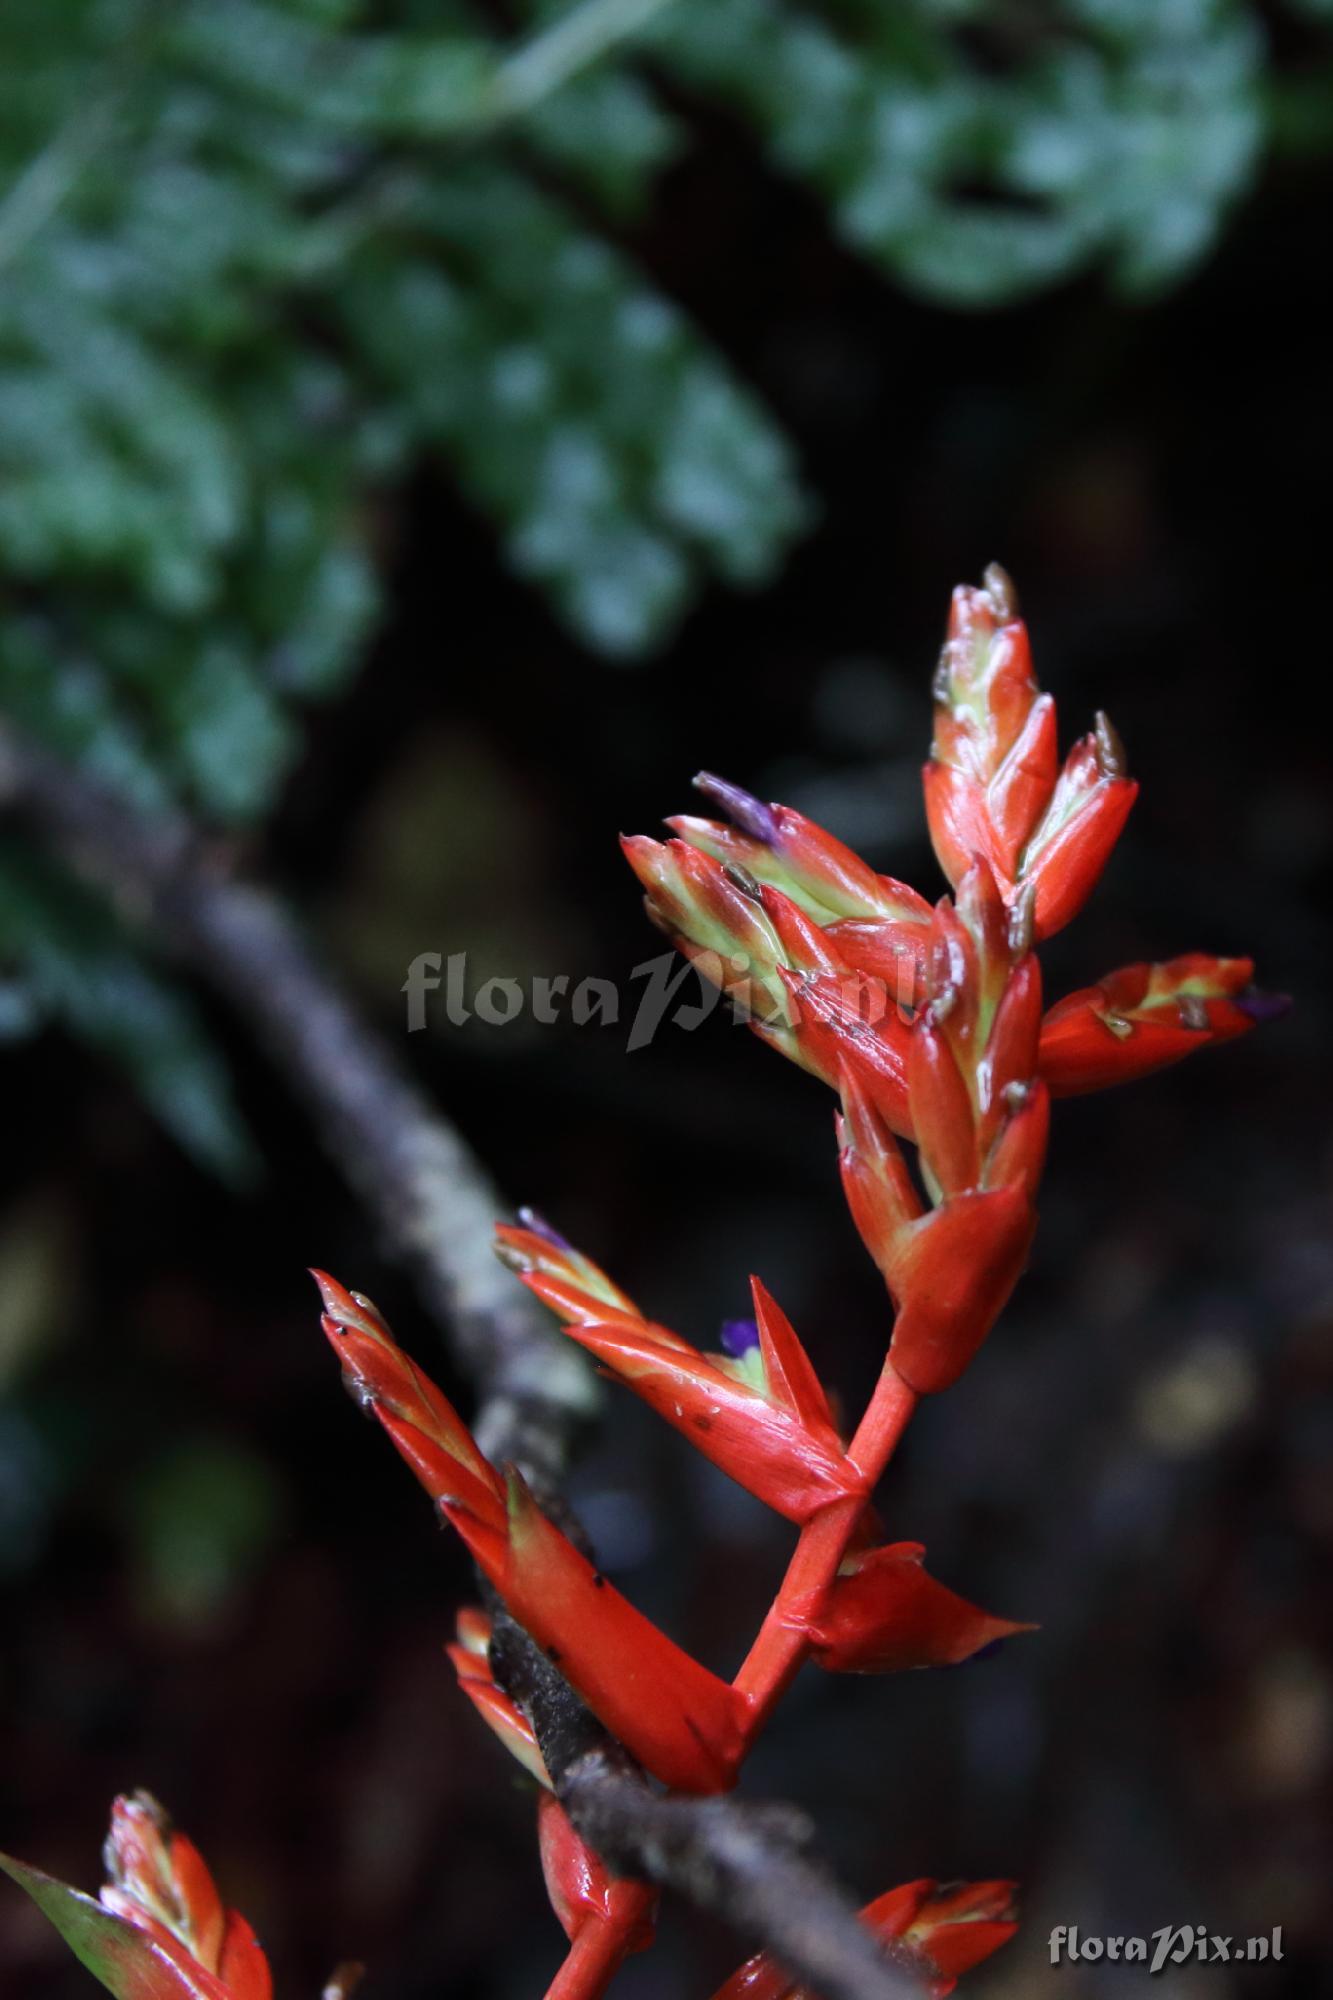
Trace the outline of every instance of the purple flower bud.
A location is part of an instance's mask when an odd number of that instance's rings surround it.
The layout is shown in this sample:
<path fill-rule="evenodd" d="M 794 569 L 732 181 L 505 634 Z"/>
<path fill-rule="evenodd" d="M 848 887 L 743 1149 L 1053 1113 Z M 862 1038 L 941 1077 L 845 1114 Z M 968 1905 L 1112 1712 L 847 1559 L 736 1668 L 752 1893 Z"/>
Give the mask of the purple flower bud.
<path fill-rule="evenodd" d="M 1284 1017 L 1291 1009 L 1293 1004 L 1292 997 L 1286 994 L 1264 992 L 1256 988 L 1251 988 L 1235 997 L 1234 1004 L 1258 1025 Z"/>
<path fill-rule="evenodd" d="M 765 845 L 775 844 L 779 832 L 778 822 L 773 809 L 739 786 L 708 772 L 699 772 L 693 779 L 693 786 L 725 813 L 740 829 Z"/>
<path fill-rule="evenodd" d="M 751 1351 L 759 1346 L 759 1334 L 757 1325 L 754 1319 L 739 1318 L 722 1321 L 719 1337 L 721 1350 L 732 1359 L 741 1360 Z"/>
<path fill-rule="evenodd" d="M 518 1222 L 522 1227 L 557 1249 L 571 1252 L 574 1246 L 536 1210 L 524 1205 L 517 1210 Z"/>

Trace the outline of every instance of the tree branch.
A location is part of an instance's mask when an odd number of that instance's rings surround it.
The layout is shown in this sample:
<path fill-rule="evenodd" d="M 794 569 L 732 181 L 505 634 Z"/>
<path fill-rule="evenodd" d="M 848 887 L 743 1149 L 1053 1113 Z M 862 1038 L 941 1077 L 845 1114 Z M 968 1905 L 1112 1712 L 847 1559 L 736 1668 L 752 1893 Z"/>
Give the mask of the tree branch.
<path fill-rule="evenodd" d="M 319 964 L 279 898 L 228 877 L 184 819 L 142 812 L 0 722 L 0 807 L 16 811 L 84 881 L 104 890 L 127 917 L 149 925 L 235 1008 L 308 1109 L 321 1139 L 377 1221 L 389 1250 L 411 1267 L 428 1310 L 480 1395 L 477 1437 L 490 1458 L 516 1463 L 539 1495 L 571 1525 L 557 1491 L 576 1434 L 595 1397 L 581 1356 L 549 1329 L 529 1297 L 490 1253 L 492 1224 L 505 1205 L 467 1143 L 429 1103 Z M 791 1808 L 662 1795 L 599 1725 L 520 1627 L 497 1613 L 493 1660 L 497 1676 L 528 1711 L 563 1803 L 581 1834 L 611 1865 L 671 1887 L 763 1945 L 826 2000 L 901 2000 L 921 1992 L 920 1973 L 905 1953 L 891 1957 L 857 1920 L 853 1902 L 808 1855 L 809 1823 Z"/>
<path fill-rule="evenodd" d="M 744 1936 L 756 1939 L 824 2000 L 921 2000 L 923 1969 L 907 1950 L 880 1942 L 859 1920 L 855 1904 L 811 1853 L 813 1829 L 806 1815 L 791 1805 L 660 1794 L 619 1744 L 609 1738 L 518 1626 L 501 1610 L 495 1618 L 490 1660 L 497 1678 L 529 1714 L 558 1795 L 583 1839 L 614 1868 L 674 1889 L 697 1907 L 711 1911 Z"/>

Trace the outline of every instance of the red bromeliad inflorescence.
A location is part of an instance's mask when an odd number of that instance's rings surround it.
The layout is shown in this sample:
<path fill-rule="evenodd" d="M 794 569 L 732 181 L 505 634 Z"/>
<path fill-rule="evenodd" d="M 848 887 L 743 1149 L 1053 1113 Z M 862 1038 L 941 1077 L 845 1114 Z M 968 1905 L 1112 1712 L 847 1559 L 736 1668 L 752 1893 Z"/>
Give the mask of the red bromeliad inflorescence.
<path fill-rule="evenodd" d="M 792 1677 L 808 1659 L 833 1672 L 875 1673 L 955 1663 L 1033 1626 L 982 1611 L 927 1572 L 920 1544 L 884 1540 L 870 1499 L 920 1398 L 953 1385 L 988 1335 L 1024 1268 L 1034 1234 L 1052 1099 L 1129 1080 L 1247 1031 L 1279 1006 L 1250 987 L 1250 960 L 1191 956 L 1123 968 L 1045 1008 L 1036 946 L 1076 917 L 1103 871 L 1137 794 L 1117 735 L 1103 715 L 1060 763 L 1053 699 L 1039 692 L 1009 579 L 992 567 L 981 587 L 957 589 L 935 684 L 935 732 L 923 783 L 932 841 L 951 890 L 933 906 L 799 814 L 705 773 L 695 785 L 724 818 L 678 816 L 665 843 L 638 835 L 623 842 L 654 922 L 741 1011 L 757 1035 L 835 1090 L 839 1165 L 849 1211 L 893 1304 L 884 1365 L 871 1401 L 851 1435 L 784 1311 L 755 1277 L 752 1320 L 725 1323 L 717 1351 L 704 1351 L 646 1315 L 594 1264 L 530 1211 L 497 1230 L 498 1252 L 580 1346 L 719 1468 L 800 1530 L 786 1575 L 746 1658 L 730 1681 L 697 1662 L 626 1600 L 536 1502 L 516 1469 L 490 1465 L 452 1405 L 397 1345 L 373 1305 L 320 1272 L 324 1327 L 348 1383 L 463 1540 L 490 1588 L 608 1730 L 666 1787 L 702 1795 L 727 1790 Z M 101 1976 L 125 2000 L 268 2000 L 268 1973 L 243 1920 L 223 1912 L 199 1857 L 144 1804 L 120 1802 L 104 1916 L 156 1955 L 137 1978 Z M 491 1671 L 489 1617 L 465 1610 L 449 1650 L 464 1693 L 538 1785 L 540 1846 L 551 1902 L 570 1943 L 552 2000 L 597 2000 L 625 1956 L 651 1943 L 657 1898 L 648 1884 L 616 1877 L 585 1845 L 559 1803 L 529 1717 Z M 861 1915 L 936 1996 L 1013 1934 L 1012 1883 L 940 1886 L 924 1879 L 882 1894 Z M 714 2000 L 802 2000 L 805 1991 L 763 1953 L 730 1978 Z M 11 1865 L 34 1897 L 46 1879 Z"/>
<path fill-rule="evenodd" d="M 108 1878 L 97 1901 L 9 1858 L 0 1856 L 0 1865 L 22 1886 L 64 1937 L 76 1955 L 119 2000 L 272 2000 L 273 1985 L 267 1960 L 247 1919 L 224 1906 L 209 1870 L 194 1845 L 172 1827 L 163 1809 L 148 1793 L 116 1798 L 103 1854 Z M 325 1992 L 341 1997 L 350 1993 L 359 1969 L 348 1966 L 336 1973 Z"/>

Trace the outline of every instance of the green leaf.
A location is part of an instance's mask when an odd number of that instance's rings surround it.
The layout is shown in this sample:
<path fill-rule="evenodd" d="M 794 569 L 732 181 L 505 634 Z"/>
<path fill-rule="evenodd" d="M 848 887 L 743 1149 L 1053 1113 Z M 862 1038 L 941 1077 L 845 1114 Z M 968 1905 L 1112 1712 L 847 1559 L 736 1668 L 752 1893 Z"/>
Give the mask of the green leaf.
<path fill-rule="evenodd" d="M 0 1867 L 33 1901 L 82 1963 L 117 2000 L 226 2000 L 220 1984 L 200 1968 L 188 1972 L 153 1941 L 121 1919 L 110 1914 L 92 1898 L 0 1852 Z"/>

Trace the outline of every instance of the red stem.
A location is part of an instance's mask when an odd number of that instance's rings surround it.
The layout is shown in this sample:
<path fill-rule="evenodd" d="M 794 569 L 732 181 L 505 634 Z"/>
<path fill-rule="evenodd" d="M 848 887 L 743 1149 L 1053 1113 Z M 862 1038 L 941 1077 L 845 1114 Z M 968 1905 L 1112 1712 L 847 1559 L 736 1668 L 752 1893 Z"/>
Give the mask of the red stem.
<path fill-rule="evenodd" d="M 887 1359 L 876 1388 L 847 1453 L 865 1477 L 865 1492 L 831 1504 L 805 1525 L 778 1593 L 733 1684 L 750 1699 L 751 1709 L 746 1731 L 751 1741 L 756 1738 L 809 1653 L 808 1635 L 795 1607 L 824 1590 L 834 1578 L 867 1504 L 914 1412 L 918 1398 Z"/>
<path fill-rule="evenodd" d="M 834 1577 L 870 1498 L 914 1412 L 918 1398 L 887 1361 L 847 1454 L 864 1476 L 864 1490 L 824 1509 L 804 1526 L 784 1579 L 734 1684 L 750 1700 L 747 1740 L 754 1741 L 808 1654 L 808 1636 L 796 1608 L 800 1602 L 822 1591 Z M 629 1944 L 655 1894 L 650 1884 L 622 1884 L 640 1892 L 613 1916 L 583 1924 L 544 2000 L 600 2000 L 628 1951 Z"/>
<path fill-rule="evenodd" d="M 644 1913 L 656 1894 L 651 1884 L 633 1885 L 643 1893 L 633 1899 L 632 1906 L 619 1909 L 614 1918 L 587 1919 L 578 1931 L 561 1966 L 547 1992 L 544 2000 L 599 2000 L 627 1954 L 630 1938 L 643 1922 Z M 620 1900 L 627 1905 L 632 1902 L 627 1895 Z"/>

